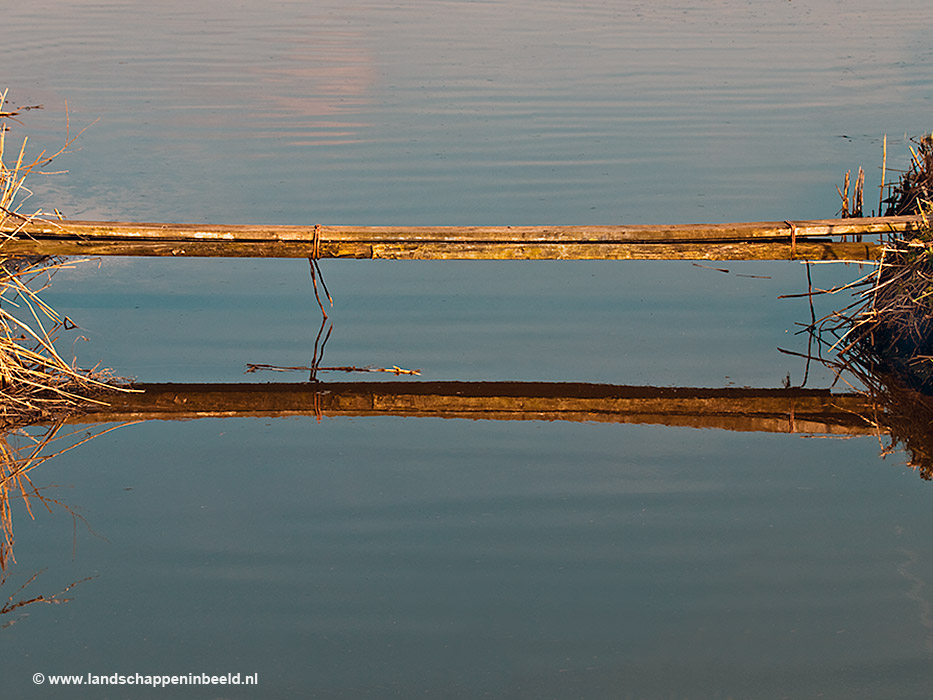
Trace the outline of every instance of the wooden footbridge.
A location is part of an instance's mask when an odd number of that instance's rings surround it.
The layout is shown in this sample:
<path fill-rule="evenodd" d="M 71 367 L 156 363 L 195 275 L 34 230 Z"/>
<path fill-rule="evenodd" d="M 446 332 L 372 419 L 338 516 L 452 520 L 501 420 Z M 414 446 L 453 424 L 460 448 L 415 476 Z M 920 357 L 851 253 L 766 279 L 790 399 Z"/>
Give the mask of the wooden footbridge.
<path fill-rule="evenodd" d="M 872 260 L 880 257 L 885 235 L 907 235 L 924 224 L 919 216 L 884 217 L 685 225 L 528 226 L 460 227 L 213 225 L 153 223 L 32 220 L 5 224 L 0 231 L 0 255 L 161 256 L 314 258 L 391 259 L 481 259 L 744 260 Z"/>
<path fill-rule="evenodd" d="M 430 227 L 207 225 L 151 223 L 34 220 L 0 228 L 0 256 L 35 255 L 72 256 L 159 256 L 447 260 L 798 260 L 868 261 L 880 258 L 887 235 L 908 237 L 926 224 L 919 216 L 682 225 Z M 864 396 L 815 390 L 713 389 L 633 387 L 561 383 L 429 382 L 311 383 L 297 384 L 137 385 L 138 393 L 115 392 L 101 397 L 106 406 L 71 419 L 78 423 L 144 420 L 187 420 L 205 417 L 302 415 L 327 416 L 393 416 L 459 418 L 478 420 L 549 420 L 657 424 L 745 431 L 860 435 L 878 432 L 866 415 L 871 412 Z"/>

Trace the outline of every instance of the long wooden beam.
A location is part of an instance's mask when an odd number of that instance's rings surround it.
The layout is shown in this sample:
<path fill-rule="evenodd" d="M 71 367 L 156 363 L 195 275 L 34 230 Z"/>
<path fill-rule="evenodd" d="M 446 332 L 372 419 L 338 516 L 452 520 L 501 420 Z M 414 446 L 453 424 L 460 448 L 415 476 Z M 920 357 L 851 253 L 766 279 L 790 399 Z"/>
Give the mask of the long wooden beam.
<path fill-rule="evenodd" d="M 869 414 L 865 398 L 855 394 L 833 394 L 827 390 L 714 388 L 710 389 L 624 386 L 600 384 L 528 382 L 367 382 L 236 384 L 138 384 L 138 393 L 112 393 L 98 398 L 110 404 L 69 420 L 74 423 L 96 423 L 144 420 L 185 420 L 222 417 L 278 417 L 300 415 L 323 417 L 355 417 L 374 416 L 455 418 L 478 420 L 527 420 L 653 424 L 744 431 L 862 435 L 875 431 L 859 414 Z"/>
<path fill-rule="evenodd" d="M 880 240 L 860 241 L 860 237 L 907 233 L 921 227 L 920 216 L 686 225 L 427 227 L 208 225 L 151 223 L 36 220 L 15 230 L 9 222 L 0 234 L 0 255 L 127 255 L 169 256 L 396 259 L 616 259 L 761 260 L 792 259 L 837 260 L 868 260 L 880 257 Z"/>

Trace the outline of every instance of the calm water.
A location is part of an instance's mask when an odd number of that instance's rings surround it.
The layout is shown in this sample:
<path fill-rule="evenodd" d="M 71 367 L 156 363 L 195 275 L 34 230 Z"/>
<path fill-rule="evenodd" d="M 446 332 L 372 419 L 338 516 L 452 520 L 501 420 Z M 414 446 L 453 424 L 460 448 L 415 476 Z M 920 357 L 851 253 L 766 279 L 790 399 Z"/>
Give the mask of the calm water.
<path fill-rule="evenodd" d="M 928 698 L 933 682 L 933 553 L 929 540 L 931 492 L 898 454 L 882 460 L 876 438 L 824 439 L 652 426 L 426 419 L 310 417 L 143 423 L 113 431 L 40 467 L 33 478 L 85 519 L 74 528 L 69 512 L 15 509 L 17 562 L 3 587 L 4 599 L 39 569 L 45 572 L 26 591 L 49 594 L 88 576 L 65 605 L 23 607 L 0 633 L 5 698 L 408 698 Z M 16 125 L 36 150 L 61 145 L 67 100 L 72 134 L 96 120 L 59 164 L 69 173 L 35 179 L 27 209 L 56 207 L 70 217 L 215 222 L 407 224 L 662 223 L 828 217 L 838 209 L 835 187 L 847 169 L 867 168 L 866 206 L 876 206 L 882 136 L 888 134 L 890 168 L 906 163 L 908 139 L 930 128 L 933 9 L 917 2 L 688 2 L 406 1 L 399 3 L 35 0 L 4 10 L 4 34 L 17 40 L 3 59 L 12 106 L 44 104 Z M 786 376 L 800 383 L 805 366 L 776 348 L 804 349 L 795 324 L 810 317 L 805 301 L 776 299 L 807 285 L 799 263 L 729 263 L 727 274 L 685 263 L 424 263 L 325 261 L 322 267 L 336 301 L 326 363 L 422 368 L 424 379 L 571 381 L 672 386 L 779 386 Z M 61 340 L 63 351 L 145 382 L 300 381 L 301 375 L 243 376 L 246 362 L 308 365 L 320 320 L 304 261 L 105 259 L 58 273 L 45 298 L 82 327 Z M 53 688 L 32 684 L 34 674 L 259 674 L 259 687 Z M 842 266 L 814 270 L 819 285 L 853 278 L 860 270 Z M 832 378 L 814 369 L 809 386 L 828 386 Z"/>

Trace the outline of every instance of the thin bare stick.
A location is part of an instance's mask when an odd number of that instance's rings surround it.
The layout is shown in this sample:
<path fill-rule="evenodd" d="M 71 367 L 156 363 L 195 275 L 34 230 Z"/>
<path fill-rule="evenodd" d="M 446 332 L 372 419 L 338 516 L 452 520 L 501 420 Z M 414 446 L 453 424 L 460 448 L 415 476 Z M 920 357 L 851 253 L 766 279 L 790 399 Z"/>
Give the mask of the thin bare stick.
<path fill-rule="evenodd" d="M 356 366 L 309 367 L 305 366 L 281 366 L 265 364 L 251 363 L 247 363 L 247 369 L 245 373 L 253 373 L 259 371 L 272 371 L 279 372 L 302 371 L 329 371 L 352 372 L 377 373 L 389 373 L 397 375 L 407 375 L 420 376 L 421 371 L 405 369 L 394 365 L 390 368 L 382 368 L 371 366 L 360 367 Z"/>
<path fill-rule="evenodd" d="M 887 138 L 885 133 L 883 140 L 883 155 L 881 173 L 881 184 L 879 190 L 879 196 L 878 217 L 883 215 L 882 209 L 884 200 L 886 169 L 887 147 Z M 879 234 L 879 239 L 880 241 L 883 235 Z"/>

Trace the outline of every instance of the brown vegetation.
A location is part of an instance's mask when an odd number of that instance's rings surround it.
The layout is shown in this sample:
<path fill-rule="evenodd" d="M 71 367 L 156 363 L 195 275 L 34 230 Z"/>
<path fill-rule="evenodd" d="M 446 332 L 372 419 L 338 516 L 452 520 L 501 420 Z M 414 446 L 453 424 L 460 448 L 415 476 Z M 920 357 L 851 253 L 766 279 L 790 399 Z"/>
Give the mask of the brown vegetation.
<path fill-rule="evenodd" d="M 39 297 L 55 271 L 67 265 L 64 261 L 44 256 L 17 256 L 4 249 L 5 244 L 22 234 L 24 227 L 37 221 L 44 212 L 23 213 L 23 206 L 31 194 L 25 184 L 28 176 L 63 153 L 74 139 L 66 135 L 63 147 L 49 156 L 45 151 L 33 158 L 26 158 L 26 138 L 8 155 L 8 120 L 15 119 L 18 111 L 4 111 L 6 91 L 0 93 L 0 232 L 0 342 L 0 586 L 7 582 L 6 569 L 14 560 L 13 504 L 21 503 L 31 518 L 36 507 L 62 507 L 75 519 L 81 518 L 65 505 L 50 496 L 29 477 L 33 469 L 50 459 L 91 439 L 95 434 L 62 432 L 63 419 L 98 403 L 94 396 L 104 390 L 115 389 L 107 372 L 81 370 L 61 357 L 54 346 L 58 332 L 76 327 L 69 319 L 58 314 Z M 34 603 L 61 603 L 69 600 L 63 596 L 77 581 L 56 594 L 27 596 L 24 591 L 39 576 L 36 572 L 0 605 L 0 616 Z M 5 621 L 0 627 L 8 627 L 16 618 Z"/>
<path fill-rule="evenodd" d="M 886 215 L 919 215 L 922 223 L 917 229 L 902 235 L 888 235 L 880 259 L 869 273 L 853 283 L 827 291 L 833 293 L 850 289 L 856 298 L 852 304 L 819 320 L 814 317 L 806 329 L 817 344 L 819 359 L 841 373 L 848 372 L 863 384 L 874 406 L 873 414 L 865 418 L 890 436 L 889 452 L 899 446 L 907 450 L 910 462 L 925 480 L 933 478 L 933 230 L 927 217 L 933 209 L 933 138 L 931 134 L 916 141 L 917 149 L 911 148 L 911 164 L 896 182 L 882 184 L 889 194 L 881 202 L 887 205 Z M 848 176 L 845 189 L 839 191 L 845 202 L 848 189 Z M 810 289 L 809 296 L 823 292 Z"/>

